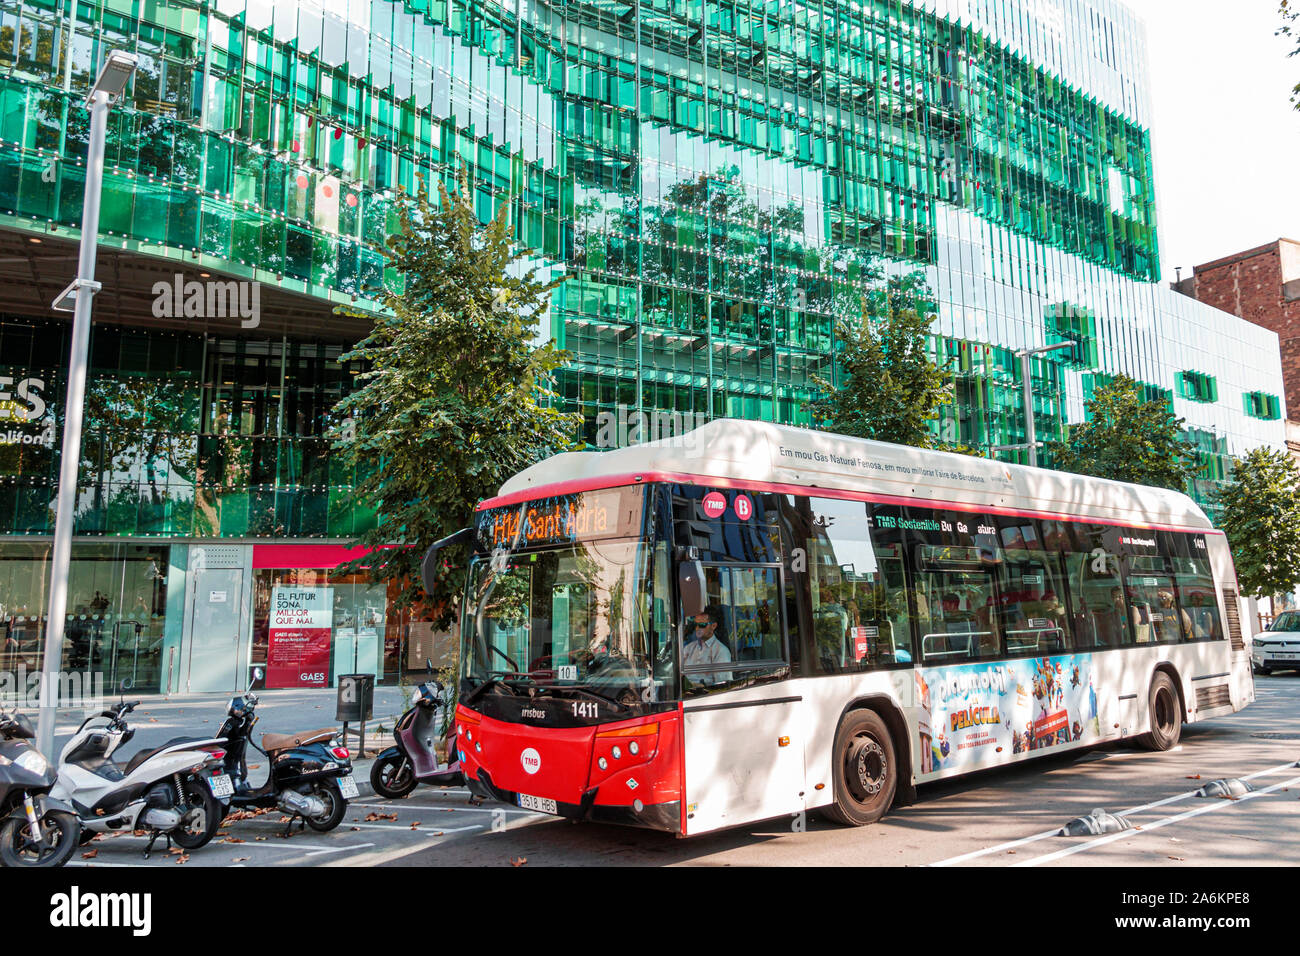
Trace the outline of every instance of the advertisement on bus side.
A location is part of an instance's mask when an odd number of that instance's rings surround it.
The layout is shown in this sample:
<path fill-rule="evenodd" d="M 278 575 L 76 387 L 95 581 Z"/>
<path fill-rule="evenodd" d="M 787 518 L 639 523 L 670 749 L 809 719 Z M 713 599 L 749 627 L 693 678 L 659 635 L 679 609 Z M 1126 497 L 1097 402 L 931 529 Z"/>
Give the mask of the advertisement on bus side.
<path fill-rule="evenodd" d="M 1074 742 L 1093 742 L 1100 738 L 1096 688 L 1089 657 L 1070 655 L 928 669 L 917 672 L 918 727 L 921 738 L 921 773 L 979 766 L 1004 759 L 1008 756 Z"/>

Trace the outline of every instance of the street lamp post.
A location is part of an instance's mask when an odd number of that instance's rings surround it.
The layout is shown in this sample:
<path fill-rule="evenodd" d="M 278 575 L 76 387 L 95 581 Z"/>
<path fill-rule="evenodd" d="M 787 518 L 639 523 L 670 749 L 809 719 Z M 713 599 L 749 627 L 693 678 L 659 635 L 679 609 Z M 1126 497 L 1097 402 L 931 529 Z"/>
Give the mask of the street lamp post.
<path fill-rule="evenodd" d="M 1016 354 L 1021 363 L 1021 368 L 1026 440 L 1024 444 L 998 445 L 992 447 L 991 451 L 1026 449 L 1028 454 L 1028 463 L 1032 468 L 1037 466 L 1037 443 L 1034 419 L 1032 388 L 1032 360 L 1033 356 L 1063 349 L 1073 349 L 1074 342 L 1063 342 L 1052 345 L 1041 346 L 1036 348 L 1019 350 Z"/>
<path fill-rule="evenodd" d="M 135 55 L 110 50 L 86 101 L 91 117 L 77 278 L 56 299 L 52 307 L 59 311 L 75 311 L 65 405 L 65 422 L 61 451 L 60 472 L 45 641 L 41 679 L 38 737 L 38 746 L 52 761 L 57 759 L 53 751 L 59 669 L 61 665 L 67 606 L 67 592 L 88 359 L 93 297 L 102 286 L 94 280 L 108 112 L 113 102 L 120 96 L 138 65 Z"/>

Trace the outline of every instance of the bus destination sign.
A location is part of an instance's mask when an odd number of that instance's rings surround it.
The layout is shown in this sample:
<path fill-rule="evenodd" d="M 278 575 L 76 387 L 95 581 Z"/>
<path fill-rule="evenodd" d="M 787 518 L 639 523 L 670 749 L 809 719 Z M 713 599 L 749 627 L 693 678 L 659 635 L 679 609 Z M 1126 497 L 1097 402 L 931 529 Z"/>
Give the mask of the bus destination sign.
<path fill-rule="evenodd" d="M 478 519 L 478 537 L 481 546 L 489 550 L 499 547 L 514 548 L 536 547 L 639 534 L 642 488 L 629 488 L 552 497 L 501 508 L 490 509 L 480 513 Z"/>

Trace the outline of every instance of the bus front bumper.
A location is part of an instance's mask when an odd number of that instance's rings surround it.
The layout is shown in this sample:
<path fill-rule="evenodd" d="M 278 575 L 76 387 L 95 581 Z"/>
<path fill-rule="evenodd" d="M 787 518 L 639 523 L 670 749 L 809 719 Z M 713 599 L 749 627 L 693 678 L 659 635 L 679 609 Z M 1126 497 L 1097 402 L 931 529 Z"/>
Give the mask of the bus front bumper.
<path fill-rule="evenodd" d="M 600 787 L 594 787 L 584 792 L 580 803 L 555 802 L 557 816 L 576 821 L 632 826 L 672 833 L 681 832 L 680 801 L 644 805 L 638 810 L 636 805 L 609 805 L 597 803 Z M 487 771 L 479 767 L 477 777 L 466 777 L 467 788 L 474 797 L 520 806 L 519 794 L 496 787 Z"/>

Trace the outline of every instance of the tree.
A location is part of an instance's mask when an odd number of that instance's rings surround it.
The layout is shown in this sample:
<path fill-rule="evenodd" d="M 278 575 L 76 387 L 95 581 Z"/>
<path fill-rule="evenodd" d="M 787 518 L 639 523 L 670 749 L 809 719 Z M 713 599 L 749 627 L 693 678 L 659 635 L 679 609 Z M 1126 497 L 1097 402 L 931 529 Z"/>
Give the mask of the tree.
<path fill-rule="evenodd" d="M 1163 401 L 1143 400 L 1133 379 L 1120 375 L 1096 391 L 1085 407 L 1086 421 L 1070 426 L 1069 440 L 1048 442 L 1047 447 L 1059 470 L 1182 491 L 1199 466 L 1194 448 L 1182 435 L 1184 420 L 1175 416 Z"/>
<path fill-rule="evenodd" d="M 1232 550 L 1241 593 L 1259 598 L 1291 593 L 1300 583 L 1300 493 L 1294 461 L 1287 451 L 1260 446 L 1235 461 L 1231 480 L 1215 492 L 1216 502 L 1221 508 L 1219 523 L 1227 535 Z"/>
<path fill-rule="evenodd" d="M 386 290 L 381 299 L 387 313 L 374 316 L 340 307 L 339 313 L 374 320 L 371 333 L 338 361 L 362 361 L 367 370 L 358 375 L 358 387 L 333 409 L 335 446 L 359 469 L 356 497 L 380 516 L 375 526 L 356 541 L 373 552 L 338 568 L 341 575 L 365 570 L 374 581 L 399 584 L 397 607 L 425 599 L 436 626 L 448 626 L 458 607 L 467 550 L 462 546 L 446 551 L 432 594 L 424 595 L 418 567 L 429 544 L 468 525 L 477 502 L 496 493 L 503 480 L 546 456 L 572 448 L 579 417 L 554 408 L 553 373 L 567 356 L 551 342 L 535 345 L 538 328 L 558 281 L 539 278 L 535 260 L 514 244 L 505 202 L 485 227 L 478 222 L 464 175 L 454 196 L 439 183 L 439 205 L 434 205 L 423 182 L 415 198 L 405 197 L 399 207 L 400 230 L 387 241 L 387 264 L 403 284 L 400 292 Z"/>
<path fill-rule="evenodd" d="M 927 425 L 937 417 L 938 406 L 952 401 L 952 385 L 944 370 L 931 360 L 929 352 L 929 329 L 936 315 L 921 306 L 925 298 L 924 276 L 891 277 L 884 286 L 863 299 L 859 317 L 836 322 L 835 335 L 841 348 L 836 357 L 841 373 L 838 387 L 817 376 L 814 381 L 824 394 L 812 403 L 813 419 L 822 429 L 845 435 L 924 448 L 939 447 Z"/>
<path fill-rule="evenodd" d="M 1277 30 L 1276 35 L 1293 39 L 1296 45 L 1287 55 L 1292 58 L 1300 54 L 1300 3 L 1296 3 L 1291 0 L 1280 0 L 1279 13 L 1282 19 L 1282 26 Z M 1291 101 L 1295 109 L 1300 111 L 1300 81 L 1291 89 Z"/>

